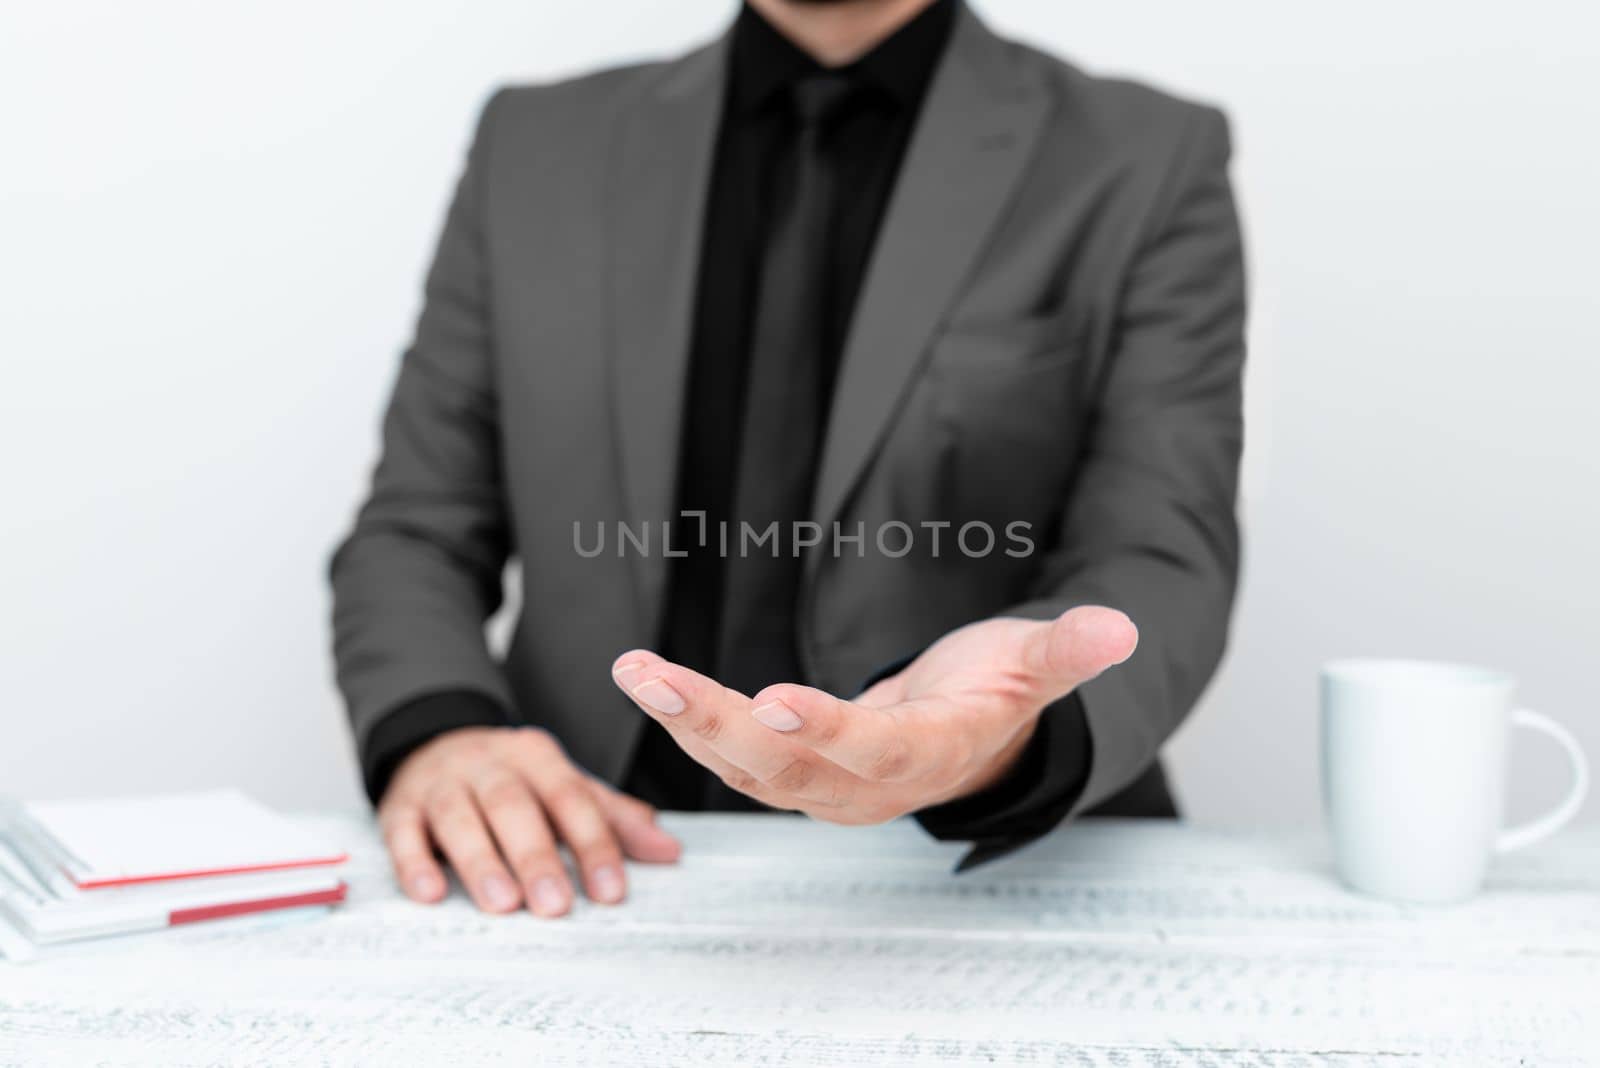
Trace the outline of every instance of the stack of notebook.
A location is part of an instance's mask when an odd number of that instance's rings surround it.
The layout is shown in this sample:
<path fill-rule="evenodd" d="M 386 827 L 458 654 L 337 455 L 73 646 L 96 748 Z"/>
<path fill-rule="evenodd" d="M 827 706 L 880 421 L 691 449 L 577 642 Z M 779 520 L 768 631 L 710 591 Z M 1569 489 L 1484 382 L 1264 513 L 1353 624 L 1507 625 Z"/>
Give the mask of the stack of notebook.
<path fill-rule="evenodd" d="M 198 921 L 343 901 L 347 888 L 334 868 L 348 858 L 341 851 L 235 790 L 133 799 L 18 803 L 0 801 L 0 937 L 0 947 L 38 946 L 159 928 Z"/>

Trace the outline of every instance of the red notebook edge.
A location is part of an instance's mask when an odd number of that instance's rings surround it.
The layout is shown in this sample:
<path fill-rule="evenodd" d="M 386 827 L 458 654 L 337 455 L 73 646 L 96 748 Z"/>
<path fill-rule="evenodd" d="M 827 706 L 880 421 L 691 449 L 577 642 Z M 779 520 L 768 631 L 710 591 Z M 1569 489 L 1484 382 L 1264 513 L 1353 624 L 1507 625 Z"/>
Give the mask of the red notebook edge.
<path fill-rule="evenodd" d="M 347 897 L 347 884 L 341 880 L 336 886 L 328 889 L 252 900 L 175 910 L 169 913 L 168 926 L 239 916 L 259 912 L 307 906 L 342 903 Z"/>
<path fill-rule="evenodd" d="M 345 852 L 330 857 L 288 861 L 265 864 L 228 867 L 179 872 L 80 880 L 70 877 L 77 889 L 86 890 L 217 876 L 268 872 L 337 865 L 344 863 L 349 859 Z"/>

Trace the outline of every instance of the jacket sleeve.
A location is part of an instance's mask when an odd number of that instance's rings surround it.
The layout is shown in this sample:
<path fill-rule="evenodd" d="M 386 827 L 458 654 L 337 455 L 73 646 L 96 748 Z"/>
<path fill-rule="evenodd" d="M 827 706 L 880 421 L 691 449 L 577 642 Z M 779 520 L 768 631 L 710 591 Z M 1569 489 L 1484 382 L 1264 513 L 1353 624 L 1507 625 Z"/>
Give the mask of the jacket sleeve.
<path fill-rule="evenodd" d="M 1092 754 L 1079 792 L 1059 814 L 1069 818 L 1119 792 L 1157 759 L 1158 751 L 1194 705 L 1221 659 L 1239 570 L 1240 544 L 1235 505 L 1242 440 L 1242 389 L 1246 288 L 1240 228 L 1228 178 L 1229 138 L 1223 114 L 1207 108 L 1197 111 L 1159 207 L 1131 267 L 1116 316 L 1112 350 L 1097 396 L 1084 459 L 1063 514 L 1062 531 L 1028 600 L 1000 615 L 1047 619 L 1077 605 L 1100 604 L 1125 611 L 1139 628 L 1139 645 L 1130 660 L 1079 688 Z M 1045 777 L 1067 779 L 1082 771 L 1067 757 Z M 1035 822 L 1024 837 L 1042 834 Z"/>
<path fill-rule="evenodd" d="M 1000 781 L 979 792 L 918 811 L 914 818 L 931 836 L 943 841 L 967 841 L 973 846 L 955 866 L 958 873 L 999 858 L 1049 832 L 1062 821 L 1081 795 L 1092 756 L 1082 699 L 1075 692 L 1047 707 L 1041 714 L 1035 732 L 1011 771 Z"/>
<path fill-rule="evenodd" d="M 484 109 L 426 281 L 424 304 L 411 346 L 404 355 L 383 422 L 381 454 L 353 529 L 332 558 L 333 642 L 338 683 L 345 698 L 363 767 L 373 767 L 368 750 L 376 727 L 401 707 L 430 694 L 468 692 L 487 699 L 480 707 L 512 708 L 512 694 L 486 643 L 483 624 L 500 604 L 509 537 L 502 495 L 484 226 L 486 177 L 498 95 Z M 406 734 L 428 734 L 414 722 Z"/>

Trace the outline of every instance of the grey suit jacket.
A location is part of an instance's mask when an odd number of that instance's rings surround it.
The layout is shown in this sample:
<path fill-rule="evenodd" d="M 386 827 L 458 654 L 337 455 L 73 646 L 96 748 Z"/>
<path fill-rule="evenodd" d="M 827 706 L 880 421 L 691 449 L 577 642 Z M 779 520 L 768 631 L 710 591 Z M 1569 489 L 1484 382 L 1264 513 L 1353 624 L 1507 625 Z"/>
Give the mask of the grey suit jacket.
<path fill-rule="evenodd" d="M 1142 637 L 1134 658 L 1081 688 L 1094 754 L 1078 810 L 1105 803 L 1144 773 L 1205 686 L 1222 652 L 1239 559 L 1234 503 L 1240 446 L 1245 287 L 1238 226 L 1226 171 L 1230 146 L 1222 114 L 1131 83 L 1091 77 L 1052 57 L 1000 39 L 962 9 L 903 163 L 846 343 L 810 518 L 866 541 L 809 551 L 799 619 L 806 681 L 840 693 L 960 624 L 999 615 L 1045 618 L 1082 603 L 1117 606 L 1134 619 Z M 392 710 L 435 691 L 477 690 L 556 734 L 576 761 L 614 783 L 622 776 L 642 716 L 617 693 L 607 669 L 618 652 L 658 641 L 668 564 L 658 533 L 673 511 L 693 298 L 703 207 L 722 95 L 726 40 L 683 57 L 495 95 L 485 109 L 427 283 L 425 307 L 395 384 L 370 495 L 332 565 L 336 665 L 359 745 Z M 506 657 L 495 659 L 482 625 L 500 602 L 503 566 L 521 559 L 522 609 Z M 966 523 L 987 523 L 1000 537 L 994 552 L 969 555 L 954 540 Z M 897 522 L 916 535 L 904 556 L 879 552 L 873 534 Z M 657 532 L 649 553 L 615 543 L 617 522 Z M 1021 522 L 1035 551 L 1013 556 L 1005 528 Z M 602 526 L 614 534 L 599 556 L 588 551 Z M 905 540 L 897 527 L 885 541 L 896 554 Z"/>

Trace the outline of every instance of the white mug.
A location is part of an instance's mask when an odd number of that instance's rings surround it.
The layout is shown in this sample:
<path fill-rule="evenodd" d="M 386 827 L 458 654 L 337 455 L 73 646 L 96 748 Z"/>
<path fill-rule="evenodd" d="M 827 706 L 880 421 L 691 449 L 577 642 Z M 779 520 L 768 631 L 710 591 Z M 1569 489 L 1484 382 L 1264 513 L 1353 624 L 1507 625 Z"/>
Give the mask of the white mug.
<path fill-rule="evenodd" d="M 1501 672 L 1467 666 L 1408 660 L 1346 660 L 1325 665 L 1321 675 L 1323 789 L 1340 877 L 1353 889 L 1382 897 L 1415 902 L 1446 902 L 1468 898 L 1480 888 L 1491 854 L 1525 847 L 1554 833 L 1576 815 L 1588 790 L 1589 772 L 1583 751 L 1568 730 L 1543 715 L 1513 706 L 1514 678 Z M 1573 766 L 1573 784 L 1566 798 L 1548 814 L 1516 827 L 1501 830 L 1510 727 L 1527 727 L 1552 737 L 1564 747 Z"/>

